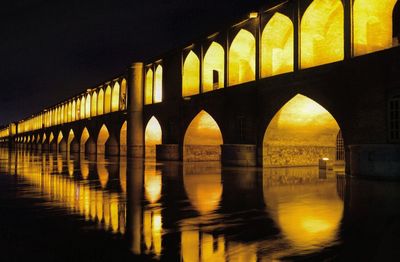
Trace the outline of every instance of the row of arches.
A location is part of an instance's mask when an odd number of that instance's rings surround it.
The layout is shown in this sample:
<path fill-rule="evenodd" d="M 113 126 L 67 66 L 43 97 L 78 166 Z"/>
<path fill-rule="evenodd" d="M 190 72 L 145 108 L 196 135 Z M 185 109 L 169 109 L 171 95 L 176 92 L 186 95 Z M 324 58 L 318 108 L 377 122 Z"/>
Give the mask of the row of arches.
<path fill-rule="evenodd" d="M 182 76 L 182 96 L 189 96 L 225 87 L 225 75 L 227 75 L 227 85 L 230 86 L 256 80 L 257 39 L 256 34 L 246 29 L 242 29 L 235 35 L 228 48 L 228 55 L 222 45 L 216 41 L 212 42 L 207 48 L 201 61 L 195 49 L 187 51 L 184 57 Z M 345 30 L 344 19 L 344 8 L 341 0 L 314 0 L 307 8 L 301 18 L 299 32 L 300 68 L 306 68 L 339 61 L 344 59 L 344 34 Z M 397 36 L 393 36 L 393 19 L 392 14 L 397 1 L 393 0 L 376 1 L 372 0 L 355 0 L 353 7 L 353 47 L 355 56 L 366 54 L 391 47 L 398 44 Z M 281 12 L 275 12 L 262 29 L 260 41 L 260 74 L 262 78 L 293 71 L 294 67 L 294 40 L 294 26 L 291 18 Z"/>
<path fill-rule="evenodd" d="M 163 78 L 163 70 L 161 65 L 157 65 L 156 68 L 152 67 L 148 67 L 146 72 L 145 73 L 144 99 L 144 104 L 149 104 L 162 102 L 162 98 Z"/>

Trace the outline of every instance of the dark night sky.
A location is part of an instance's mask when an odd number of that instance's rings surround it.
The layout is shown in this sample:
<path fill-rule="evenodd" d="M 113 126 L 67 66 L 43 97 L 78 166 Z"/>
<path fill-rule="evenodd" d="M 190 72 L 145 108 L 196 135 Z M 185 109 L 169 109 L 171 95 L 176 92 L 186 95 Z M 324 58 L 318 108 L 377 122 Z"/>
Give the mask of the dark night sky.
<path fill-rule="evenodd" d="M 253 0 L 149 0 L 145 1 L 129 0 L 67 0 L 9 0 L 3 2 L 0 11 L 0 60 L 0 80 L 1 84 L 0 103 L 0 125 L 19 120 L 67 98 L 124 72 L 128 65 L 135 60 L 157 57 L 203 35 L 223 29 L 232 21 L 252 10 L 256 10 L 269 1 Z"/>

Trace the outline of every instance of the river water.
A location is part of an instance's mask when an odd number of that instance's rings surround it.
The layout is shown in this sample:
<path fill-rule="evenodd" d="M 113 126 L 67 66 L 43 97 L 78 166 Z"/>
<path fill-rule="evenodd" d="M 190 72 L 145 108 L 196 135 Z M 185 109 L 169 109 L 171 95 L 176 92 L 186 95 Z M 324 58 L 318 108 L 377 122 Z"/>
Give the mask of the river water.
<path fill-rule="evenodd" d="M 57 218 L 77 226 L 79 232 L 100 232 L 119 248 L 110 250 L 112 258 L 118 259 L 124 250 L 137 259 L 153 259 L 167 261 L 239 261 L 320 260 L 336 261 L 360 260 L 375 261 L 391 260 L 399 257 L 400 231 L 400 182 L 364 180 L 349 178 L 340 170 L 320 170 L 316 167 L 288 168 L 223 168 L 219 163 L 209 162 L 202 163 L 160 162 L 146 160 L 92 156 L 12 151 L 0 149 L 0 176 L 12 178 L 13 183 L 5 184 L 13 190 L 12 197 L 25 200 L 36 199 L 33 210 L 43 210 L 52 217 L 47 223 L 57 223 Z M 99 246 L 88 245 L 78 236 L 72 241 L 77 245 L 86 246 L 94 252 L 100 252 Z M 17 211 L 24 208 L 16 206 L 8 217 L 18 216 Z M 55 234 L 56 239 L 48 239 L 49 243 L 63 238 L 65 233 Z M 4 230 L 0 230 L 3 235 L 2 246 L 6 245 Z M 61 248 L 58 252 L 68 252 L 69 247 Z M 50 231 L 47 226 L 34 230 Z M 25 246 L 24 239 L 18 239 L 19 245 Z M 6 248 L 11 251 L 14 242 Z M 18 219 L 23 221 L 31 218 L 27 217 Z M 96 237 L 96 242 L 104 241 Z M 11 252 L 6 255 L 11 258 Z"/>

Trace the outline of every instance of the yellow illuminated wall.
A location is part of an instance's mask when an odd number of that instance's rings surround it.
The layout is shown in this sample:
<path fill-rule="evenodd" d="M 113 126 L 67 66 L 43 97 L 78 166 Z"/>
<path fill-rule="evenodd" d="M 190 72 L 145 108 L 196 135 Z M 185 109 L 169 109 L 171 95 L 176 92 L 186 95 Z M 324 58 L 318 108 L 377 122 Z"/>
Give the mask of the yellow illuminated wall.
<path fill-rule="evenodd" d="M 307 9 L 304 14 L 301 21 L 301 69 L 333 62 L 343 60 L 344 56 L 344 15 L 343 6 L 341 0 L 333 0 L 329 1 L 325 0 L 314 0 Z"/>
<path fill-rule="evenodd" d="M 100 89 L 99 93 L 98 91 L 97 107 L 97 113 L 98 115 L 102 115 L 104 112 L 104 93 L 103 89 Z"/>
<path fill-rule="evenodd" d="M 127 83 L 125 79 L 123 79 L 121 83 L 120 100 L 120 110 L 125 110 L 127 107 Z"/>
<path fill-rule="evenodd" d="M 392 47 L 393 45 L 392 33 L 393 25 L 393 18 L 392 13 L 397 0 L 355 0 L 353 10 L 354 34 L 354 54 L 357 56 Z"/>
<path fill-rule="evenodd" d="M 86 103 L 84 95 L 81 99 L 80 115 L 80 119 L 84 119 L 85 117 L 85 111 Z"/>
<path fill-rule="evenodd" d="M 78 97 L 76 105 L 76 118 L 77 120 L 81 119 L 81 101 Z"/>
<path fill-rule="evenodd" d="M 111 110 L 113 112 L 118 111 L 119 109 L 120 91 L 120 86 L 118 82 L 117 81 L 114 85 L 112 92 Z"/>
<path fill-rule="evenodd" d="M 189 96 L 194 95 L 199 93 L 200 79 L 200 61 L 196 54 L 192 51 L 190 51 L 185 60 L 183 66 L 182 92 L 182 96 Z"/>
<path fill-rule="evenodd" d="M 127 121 L 125 121 L 122 126 L 120 132 L 120 155 L 125 156 L 126 156 L 127 150 Z"/>
<path fill-rule="evenodd" d="M 145 143 L 146 151 L 145 149 L 146 157 L 155 157 L 155 148 L 157 144 L 162 144 L 162 130 L 160 125 L 156 118 L 153 116 L 149 121 L 145 129 Z"/>
<path fill-rule="evenodd" d="M 212 42 L 206 53 L 204 57 L 203 80 L 203 92 L 206 92 L 221 88 L 224 86 L 224 75 L 225 69 L 224 71 L 225 52 L 222 46 L 216 42 Z"/>
<path fill-rule="evenodd" d="M 163 70 L 161 65 L 158 65 L 155 72 L 154 81 L 154 103 L 162 102 L 162 88 L 163 88 L 162 84 Z"/>
<path fill-rule="evenodd" d="M 221 152 L 220 151 L 220 145 L 223 144 L 222 134 L 221 133 L 218 125 L 212 117 L 206 112 L 203 109 L 192 121 L 188 127 L 185 134 L 184 139 L 184 160 L 189 161 L 219 160 Z"/>
<path fill-rule="evenodd" d="M 147 104 L 151 104 L 153 101 L 153 70 L 149 68 L 146 74 L 145 85 L 145 99 L 144 103 Z"/>
<path fill-rule="evenodd" d="M 267 77 L 275 75 L 293 71 L 294 53 L 294 49 L 293 34 L 294 30 L 292 21 L 286 16 L 278 12 L 274 14 L 265 27 L 262 33 L 261 46 L 261 52 L 262 56 L 261 61 L 262 66 L 261 71 L 262 77 Z"/>
<path fill-rule="evenodd" d="M 232 42 L 230 47 L 229 54 L 229 85 L 234 85 L 250 81 L 255 80 L 255 61 L 256 57 L 255 48 L 255 39 L 253 35 L 247 30 L 241 29 Z"/>
<path fill-rule="evenodd" d="M 107 114 L 105 113 L 110 113 L 111 111 L 111 87 L 108 85 L 105 92 L 104 105 L 104 113 Z"/>
<path fill-rule="evenodd" d="M 97 114 L 97 93 L 95 92 L 92 93 L 91 108 L 91 116 L 96 116 Z"/>
<path fill-rule="evenodd" d="M 85 116 L 86 118 L 90 118 L 91 114 L 90 116 L 91 110 L 91 97 L 89 93 L 86 97 L 85 104 L 86 102 L 85 111 Z"/>
<path fill-rule="evenodd" d="M 73 121 L 77 120 L 76 115 L 76 101 L 74 100 L 72 104 L 72 110 L 71 108 L 72 114 L 72 121 Z"/>
<path fill-rule="evenodd" d="M 316 102 L 304 96 L 299 94 L 286 103 L 276 114 L 269 124 L 264 137 L 264 166 L 298 166 L 317 165 L 320 158 L 327 157 L 330 159 L 335 159 L 336 149 L 336 137 L 339 130 L 339 127 L 336 121 L 330 113 Z"/>

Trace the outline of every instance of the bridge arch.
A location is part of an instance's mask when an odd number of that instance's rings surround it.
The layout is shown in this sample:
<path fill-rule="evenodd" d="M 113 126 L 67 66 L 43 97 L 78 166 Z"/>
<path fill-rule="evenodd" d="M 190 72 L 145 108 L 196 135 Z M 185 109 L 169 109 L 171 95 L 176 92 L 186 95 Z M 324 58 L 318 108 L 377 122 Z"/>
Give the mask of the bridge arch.
<path fill-rule="evenodd" d="M 111 106 L 111 111 L 114 112 L 119 110 L 120 91 L 120 86 L 118 82 L 115 82 L 114 86 L 113 87 L 112 93 Z"/>
<path fill-rule="evenodd" d="M 97 154 L 100 155 L 104 155 L 105 153 L 105 145 L 110 136 L 109 131 L 106 125 L 104 123 L 101 127 L 97 137 Z"/>
<path fill-rule="evenodd" d="M 157 65 L 155 72 L 154 79 L 154 91 L 153 89 L 154 95 L 153 93 L 154 99 L 153 97 L 154 103 L 162 102 L 162 98 L 163 92 L 162 87 L 163 89 L 163 69 L 161 65 Z"/>
<path fill-rule="evenodd" d="M 91 95 L 89 94 L 87 94 L 85 102 L 86 103 L 85 106 L 85 116 L 86 118 L 90 118 L 91 116 Z"/>
<path fill-rule="evenodd" d="M 301 67 L 306 68 L 343 60 L 344 56 L 344 8 L 341 0 L 334 0 L 330 1 L 320 0 L 314 0 L 309 6 L 303 15 L 301 22 Z"/>
<path fill-rule="evenodd" d="M 62 131 L 60 130 L 57 137 L 57 151 L 60 152 L 65 152 L 66 150 L 66 139 L 65 139 Z"/>
<path fill-rule="evenodd" d="M 212 42 L 205 54 L 204 58 L 203 81 L 203 92 L 208 92 L 220 88 L 224 87 L 224 77 L 225 67 L 224 63 L 225 59 L 225 53 L 224 49 L 220 44 L 216 42 Z"/>
<path fill-rule="evenodd" d="M 92 117 L 97 115 L 97 101 L 98 97 L 96 92 L 95 91 L 92 93 L 91 108 L 91 115 Z"/>
<path fill-rule="evenodd" d="M 280 109 L 275 115 L 269 123 L 265 131 L 263 141 L 263 167 L 283 167 L 306 166 L 317 166 L 320 159 L 327 158 L 334 163 L 336 162 L 337 150 L 337 140 L 340 129 L 339 125 L 334 117 L 323 107 L 313 100 L 301 94 L 297 94 L 285 104 Z"/>
<path fill-rule="evenodd" d="M 229 51 L 229 84 L 230 86 L 247 82 L 255 80 L 256 54 L 256 41 L 254 35 L 245 29 L 241 29 L 235 37 L 232 42 Z"/>
<path fill-rule="evenodd" d="M 150 68 L 149 68 L 146 73 L 145 82 L 145 89 L 144 91 L 145 95 L 144 104 L 152 104 L 153 100 L 153 70 Z"/>
<path fill-rule="evenodd" d="M 145 157 L 155 157 L 156 153 L 155 151 L 157 143 L 158 144 L 162 144 L 162 130 L 161 126 L 159 122 L 155 116 L 152 116 L 148 122 L 147 123 L 145 130 Z"/>
<path fill-rule="evenodd" d="M 267 77 L 279 74 L 293 71 L 294 53 L 294 42 L 293 38 L 294 34 L 294 29 L 293 24 L 290 18 L 278 12 L 276 12 L 267 23 L 263 30 L 261 40 L 261 71 L 262 77 Z"/>
<path fill-rule="evenodd" d="M 110 113 L 111 111 L 111 93 L 112 93 L 110 85 L 108 85 L 105 91 L 104 102 L 104 114 Z"/>
<path fill-rule="evenodd" d="M 200 81 L 200 61 L 197 55 L 192 51 L 190 51 L 186 57 L 183 65 L 182 88 L 182 96 L 188 96 L 195 95 L 199 93 Z"/>
<path fill-rule="evenodd" d="M 98 92 L 97 105 L 97 113 L 98 115 L 102 115 L 104 112 L 104 92 L 102 88 L 100 88 Z"/>
<path fill-rule="evenodd" d="M 183 143 L 183 161 L 219 161 L 221 158 L 221 149 L 220 147 L 223 143 L 223 137 L 219 126 L 212 116 L 202 109 L 193 119 L 187 128 L 184 136 Z"/>
<path fill-rule="evenodd" d="M 93 139 L 92 139 L 88 130 L 85 126 L 81 134 L 80 143 L 80 152 L 83 153 L 94 153 L 93 150 Z"/>
<path fill-rule="evenodd" d="M 70 129 L 69 134 L 68 132 L 67 145 L 67 151 L 70 152 L 74 152 L 72 151 L 76 152 L 76 148 L 75 150 L 72 149 L 72 145 L 71 145 L 73 141 L 75 138 L 75 134 L 73 130 L 74 129 Z"/>

